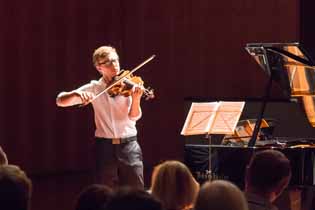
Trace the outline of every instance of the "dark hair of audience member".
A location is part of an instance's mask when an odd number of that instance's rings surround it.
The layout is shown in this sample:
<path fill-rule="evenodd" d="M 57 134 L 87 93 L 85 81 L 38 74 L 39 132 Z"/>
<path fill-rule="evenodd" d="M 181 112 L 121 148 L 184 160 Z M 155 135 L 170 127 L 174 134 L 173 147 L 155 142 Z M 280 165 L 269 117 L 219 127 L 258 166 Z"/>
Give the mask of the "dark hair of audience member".
<path fill-rule="evenodd" d="M 103 208 L 111 198 L 113 196 L 113 192 L 112 189 L 107 186 L 98 184 L 93 184 L 88 186 L 80 192 L 76 201 L 75 206 L 75 210 L 99 210 Z"/>
<path fill-rule="evenodd" d="M 30 204 L 32 188 L 32 183 L 23 170 L 21 170 L 18 166 L 12 165 L 1 165 L 0 168 L 0 209 L 11 210 L 26 210 L 30 208 Z"/>
<path fill-rule="evenodd" d="M 194 210 L 248 210 L 248 206 L 247 201 L 244 194 L 237 186 L 232 183 L 228 181 L 222 180 L 217 180 L 213 181 L 209 181 L 203 184 L 200 190 L 196 201 Z"/>
<path fill-rule="evenodd" d="M 199 184 L 194 178 L 187 166 L 179 161 L 175 160 L 170 160 L 162 163 L 156 166 L 153 171 L 152 175 L 151 184 L 151 188 L 150 190 L 153 196 L 154 196 L 161 201 L 164 209 L 171 210 L 177 210 L 190 209 L 192 208 L 198 193 L 199 189 Z"/>
<path fill-rule="evenodd" d="M 160 201 L 155 198 L 149 193 L 141 189 L 128 187 L 120 187 L 115 193 L 113 197 L 108 203 L 105 209 L 106 210 L 129 210 L 127 209 L 134 210 L 162 210 L 162 205 Z"/>
<path fill-rule="evenodd" d="M 246 182 L 245 191 L 249 187 L 256 189 L 263 193 L 269 193 L 274 190 L 274 189 L 282 180 L 284 183 L 284 185 L 287 185 L 291 176 L 291 169 L 290 162 L 282 152 L 275 150 L 264 150 L 260 151 L 253 155 L 247 167 L 246 174 Z"/>

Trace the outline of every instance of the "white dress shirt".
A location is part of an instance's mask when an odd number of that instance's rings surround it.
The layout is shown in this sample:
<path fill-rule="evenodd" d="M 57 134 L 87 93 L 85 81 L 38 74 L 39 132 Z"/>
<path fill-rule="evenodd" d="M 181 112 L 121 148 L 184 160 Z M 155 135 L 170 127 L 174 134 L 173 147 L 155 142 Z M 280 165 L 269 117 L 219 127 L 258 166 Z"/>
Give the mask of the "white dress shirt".
<path fill-rule="evenodd" d="M 137 135 L 136 122 L 141 117 L 141 113 L 135 118 L 129 118 L 128 114 L 131 106 L 132 99 L 131 95 L 127 97 L 119 95 L 112 98 L 106 91 L 96 99 L 92 101 L 94 112 L 95 123 L 96 127 L 95 134 L 96 137 L 105 138 L 125 138 Z M 100 78 L 98 81 L 94 80 L 87 84 L 80 87 L 76 90 L 92 92 L 95 96 L 96 95 L 106 89 L 106 84 L 103 78 Z"/>

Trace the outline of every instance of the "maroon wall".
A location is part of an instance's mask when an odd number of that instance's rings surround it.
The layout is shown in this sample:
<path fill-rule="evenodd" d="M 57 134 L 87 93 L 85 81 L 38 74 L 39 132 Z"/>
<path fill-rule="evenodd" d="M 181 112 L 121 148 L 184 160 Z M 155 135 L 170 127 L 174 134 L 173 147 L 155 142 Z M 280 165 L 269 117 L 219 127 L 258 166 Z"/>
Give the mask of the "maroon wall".
<path fill-rule="evenodd" d="M 0 5 L 0 94 L 1 98 L 0 109 L 0 144 L 8 154 L 11 163 L 20 165 L 31 174 L 55 173 L 90 169 L 93 162 L 93 112 L 91 107 L 58 109 L 55 104 L 55 97 L 61 90 L 71 90 L 92 79 L 98 78 L 98 74 L 93 68 L 90 55 L 97 46 L 111 44 L 120 52 L 122 68 L 131 69 L 154 53 L 156 58 L 137 72 L 144 80 L 146 85 L 154 88 L 157 96 L 154 100 L 143 102 L 143 117 L 138 123 L 140 142 L 143 148 L 145 165 L 150 170 L 153 165 L 164 159 L 181 159 L 183 151 L 183 138 L 179 135 L 185 119 L 184 107 L 184 97 L 261 97 L 266 80 L 264 74 L 244 50 L 245 44 L 249 42 L 287 42 L 299 40 L 299 1 L 264 0 L 216 1 L 201 0 L 161 1 L 139 0 L 134 1 L 38 0 L 29 1 L 11 0 L 1 0 Z"/>

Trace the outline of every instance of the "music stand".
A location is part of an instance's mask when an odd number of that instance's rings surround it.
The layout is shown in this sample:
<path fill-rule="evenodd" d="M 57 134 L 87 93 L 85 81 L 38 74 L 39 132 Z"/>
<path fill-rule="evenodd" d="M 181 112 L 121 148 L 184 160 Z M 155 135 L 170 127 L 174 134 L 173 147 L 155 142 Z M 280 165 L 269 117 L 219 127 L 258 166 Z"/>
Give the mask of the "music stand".
<path fill-rule="evenodd" d="M 221 102 L 210 102 L 192 103 L 184 125 L 180 135 L 204 135 L 208 141 L 209 147 L 209 170 L 210 174 L 209 179 L 213 178 L 212 177 L 211 154 L 211 135 L 216 134 L 233 134 L 240 117 L 245 104 L 245 102 L 219 101 Z"/>

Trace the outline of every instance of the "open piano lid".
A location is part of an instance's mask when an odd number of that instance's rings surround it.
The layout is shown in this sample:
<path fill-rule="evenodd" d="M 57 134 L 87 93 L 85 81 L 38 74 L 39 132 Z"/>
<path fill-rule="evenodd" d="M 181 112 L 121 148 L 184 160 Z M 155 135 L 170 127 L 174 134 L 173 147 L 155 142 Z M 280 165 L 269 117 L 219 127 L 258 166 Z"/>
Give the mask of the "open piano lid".
<path fill-rule="evenodd" d="M 290 98 L 297 97 L 302 101 L 306 114 L 311 125 L 315 128 L 315 67 L 314 62 L 310 56 L 305 51 L 300 43 L 248 43 L 245 48 L 247 51 L 256 61 L 265 72 L 269 76 L 280 85 L 286 97 Z"/>

